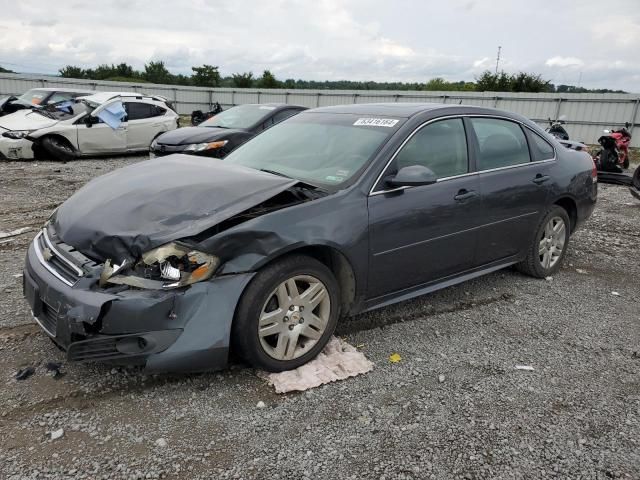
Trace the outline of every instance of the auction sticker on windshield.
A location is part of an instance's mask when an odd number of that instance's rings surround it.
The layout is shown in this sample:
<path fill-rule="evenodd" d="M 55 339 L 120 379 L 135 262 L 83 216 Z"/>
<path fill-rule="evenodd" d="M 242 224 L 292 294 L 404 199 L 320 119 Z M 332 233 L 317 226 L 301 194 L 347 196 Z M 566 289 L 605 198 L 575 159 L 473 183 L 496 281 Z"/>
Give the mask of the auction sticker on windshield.
<path fill-rule="evenodd" d="M 399 120 L 395 119 L 377 118 L 360 118 L 354 122 L 353 126 L 366 126 L 387 127 L 393 127 L 397 124 Z"/>

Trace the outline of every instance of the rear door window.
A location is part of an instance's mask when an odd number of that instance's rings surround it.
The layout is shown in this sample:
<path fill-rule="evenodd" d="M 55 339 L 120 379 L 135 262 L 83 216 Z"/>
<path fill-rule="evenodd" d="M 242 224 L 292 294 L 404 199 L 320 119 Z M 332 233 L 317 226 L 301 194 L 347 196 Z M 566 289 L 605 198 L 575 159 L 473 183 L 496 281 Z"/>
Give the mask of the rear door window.
<path fill-rule="evenodd" d="M 163 115 L 166 111 L 166 109 L 150 104 L 139 102 L 126 102 L 124 105 L 125 109 L 127 112 L 127 119 L 128 121 L 144 119 Z"/>
<path fill-rule="evenodd" d="M 528 163 L 531 162 L 527 140 L 523 131 L 519 124 L 507 120 L 492 118 L 469 118 L 479 143 L 478 169 L 482 171 Z"/>

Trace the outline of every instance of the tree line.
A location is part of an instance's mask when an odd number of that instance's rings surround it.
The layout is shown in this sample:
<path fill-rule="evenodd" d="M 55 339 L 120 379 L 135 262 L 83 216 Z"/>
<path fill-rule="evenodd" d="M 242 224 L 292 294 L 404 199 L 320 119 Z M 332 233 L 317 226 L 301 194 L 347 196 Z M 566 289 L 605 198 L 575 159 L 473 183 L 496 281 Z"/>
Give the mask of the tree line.
<path fill-rule="evenodd" d="M 174 74 L 169 71 L 163 61 L 152 61 L 144 65 L 144 70 L 137 70 L 125 63 L 114 65 L 103 64 L 91 69 L 68 65 L 59 70 L 60 77 L 131 82 L 146 82 L 164 84 L 209 87 L 258 88 L 365 90 L 471 91 L 516 92 L 605 93 L 627 93 L 621 90 L 599 89 L 590 89 L 569 85 L 555 85 L 538 74 L 523 72 L 515 73 L 486 71 L 476 77 L 474 81 L 450 81 L 437 77 L 424 82 L 385 82 L 340 80 L 336 81 L 320 81 L 293 79 L 280 80 L 269 70 L 263 71 L 262 75 L 254 76 L 253 72 L 242 72 L 223 77 L 219 72 L 219 67 L 207 64 L 191 67 L 192 75 Z"/>

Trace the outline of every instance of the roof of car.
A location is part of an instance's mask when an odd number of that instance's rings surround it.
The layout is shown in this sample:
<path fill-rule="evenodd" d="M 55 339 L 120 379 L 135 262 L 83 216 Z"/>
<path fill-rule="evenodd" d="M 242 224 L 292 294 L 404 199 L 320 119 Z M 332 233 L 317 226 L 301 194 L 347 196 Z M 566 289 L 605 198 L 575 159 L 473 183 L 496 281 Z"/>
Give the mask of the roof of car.
<path fill-rule="evenodd" d="M 82 93 L 92 93 L 96 92 L 93 90 L 87 89 L 65 88 L 48 87 L 44 88 L 38 88 L 28 89 L 31 90 L 46 92 L 61 92 Z"/>
<path fill-rule="evenodd" d="M 156 95 L 150 95 L 142 93 L 134 92 L 96 92 L 95 94 L 84 97 L 85 100 L 99 104 L 104 103 L 112 99 L 117 97 L 142 98 L 164 101 L 167 101 L 164 98 Z"/>
<path fill-rule="evenodd" d="M 249 104 L 244 104 L 238 105 L 236 106 L 252 105 L 250 106 L 265 107 L 263 106 L 278 108 L 294 108 L 307 109 L 308 107 L 301 106 L 293 104 L 280 103 L 274 102 L 269 102 L 271 103 Z"/>
<path fill-rule="evenodd" d="M 370 103 L 366 104 L 362 104 L 340 105 L 316 108 L 310 111 L 321 113 L 355 114 L 366 115 L 384 115 L 402 117 L 410 117 L 418 113 L 445 107 L 451 107 L 451 104 L 429 103 Z"/>

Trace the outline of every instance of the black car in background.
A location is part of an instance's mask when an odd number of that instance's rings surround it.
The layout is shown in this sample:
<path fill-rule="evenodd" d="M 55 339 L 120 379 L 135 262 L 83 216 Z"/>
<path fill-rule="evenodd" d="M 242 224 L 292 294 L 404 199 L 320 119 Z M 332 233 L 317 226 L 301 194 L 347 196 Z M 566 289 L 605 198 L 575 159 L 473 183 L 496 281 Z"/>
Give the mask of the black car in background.
<path fill-rule="evenodd" d="M 525 273 L 541 279 L 558 272 L 566 255 L 571 234 L 591 215 L 597 199 L 597 179 L 593 161 L 587 153 L 566 149 L 532 122 L 516 114 L 472 106 L 398 103 L 326 107 L 303 112 L 253 138 L 221 161 L 205 162 L 192 156 L 173 155 L 150 162 L 139 162 L 90 181 L 57 209 L 29 247 L 23 278 L 25 295 L 37 321 L 72 360 L 112 360 L 144 363 L 149 371 L 207 370 L 226 367 L 229 348 L 254 367 L 274 371 L 296 368 L 315 357 L 329 340 L 340 318 L 418 296 L 513 265 Z"/>
<path fill-rule="evenodd" d="M 274 103 L 267 104 L 247 104 L 233 107 L 218 114 L 194 127 L 184 127 L 161 135 L 151 144 L 150 149 L 152 156 L 162 156 L 174 153 L 181 153 L 218 158 L 222 158 L 257 134 L 282 121 L 306 109 L 306 107 Z"/>

